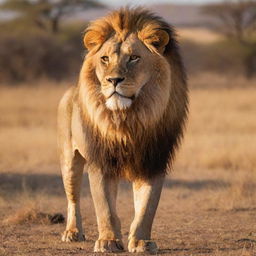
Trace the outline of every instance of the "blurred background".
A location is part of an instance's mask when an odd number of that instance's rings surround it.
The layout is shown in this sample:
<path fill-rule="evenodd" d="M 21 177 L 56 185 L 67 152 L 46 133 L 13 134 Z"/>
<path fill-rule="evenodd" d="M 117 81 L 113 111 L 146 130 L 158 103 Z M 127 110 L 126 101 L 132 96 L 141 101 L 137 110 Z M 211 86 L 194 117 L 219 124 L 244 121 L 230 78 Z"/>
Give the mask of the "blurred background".
<path fill-rule="evenodd" d="M 66 89 L 70 86 L 76 84 L 83 59 L 86 53 L 82 41 L 84 31 L 89 21 L 102 16 L 121 5 L 144 6 L 160 15 L 176 28 L 177 34 L 188 75 L 190 92 L 190 113 L 185 137 L 173 168 L 174 170 L 167 179 L 155 225 L 155 234 L 166 255 L 197 255 L 201 252 L 210 255 L 255 255 L 254 244 L 256 240 L 255 228 L 256 194 L 256 22 L 256 0 L 221 0 L 217 1 L 203 0 L 186 1 L 180 0 L 133 0 L 0 0 L 0 220 L 0 255 L 48 255 L 48 248 L 56 248 L 52 255 L 63 255 L 62 249 L 71 254 L 80 255 L 79 247 L 90 252 L 93 246 L 92 239 L 86 245 L 65 245 L 59 242 L 59 234 L 64 230 L 64 225 L 53 227 L 42 221 L 50 214 L 57 212 L 65 213 L 66 204 L 60 171 L 56 145 L 56 114 L 58 102 Z M 87 213 L 83 221 L 91 228 L 87 233 L 94 239 L 97 235 L 92 202 L 89 195 L 88 182 L 85 174 L 83 190 L 83 214 Z M 121 216 L 124 220 L 124 228 L 128 230 L 132 214 L 132 194 L 123 183 L 118 203 Z"/>
<path fill-rule="evenodd" d="M 221 2 L 203 1 L 189 1 L 189 5 L 184 1 L 140 1 L 74 0 L 68 1 L 62 0 L 39 0 L 35 1 L 27 0 L 0 0 L 0 83 L 12 85 L 43 79 L 48 79 L 52 81 L 76 80 L 83 57 L 85 53 L 82 43 L 82 35 L 89 21 L 104 15 L 112 9 L 128 4 L 132 6 L 143 5 L 157 13 L 177 28 L 186 66 L 190 75 L 207 74 L 229 77 L 238 77 L 252 80 L 256 72 L 255 19 L 255 1 L 235 0 Z M 224 86 L 235 87 L 236 83 Z"/>

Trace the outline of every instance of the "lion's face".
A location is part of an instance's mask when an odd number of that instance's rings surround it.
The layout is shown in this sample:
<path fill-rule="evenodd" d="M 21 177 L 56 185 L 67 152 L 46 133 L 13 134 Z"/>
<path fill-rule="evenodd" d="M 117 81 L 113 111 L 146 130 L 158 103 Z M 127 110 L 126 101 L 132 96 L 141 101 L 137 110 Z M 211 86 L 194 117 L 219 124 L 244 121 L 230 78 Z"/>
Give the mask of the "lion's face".
<path fill-rule="evenodd" d="M 124 10 L 120 13 L 116 12 L 102 19 L 97 20 L 91 23 L 87 29 L 84 38 L 84 45 L 88 51 L 80 73 L 79 86 L 79 101 L 81 105 L 80 109 L 85 118 L 92 126 L 98 130 L 103 138 L 114 141 L 121 141 L 125 143 L 137 134 L 142 136 L 145 130 L 154 130 L 164 116 L 171 112 L 173 116 L 178 113 L 178 109 L 176 101 L 179 97 L 178 93 L 182 89 L 176 88 L 184 82 L 182 79 L 182 65 L 177 49 L 174 33 L 167 23 L 163 22 L 160 18 L 153 16 L 146 12 L 143 15 L 135 10 L 131 12 Z"/>
<path fill-rule="evenodd" d="M 111 110 L 122 110 L 130 107 L 135 99 L 140 95 L 143 87 L 151 78 L 151 76 L 154 72 L 152 63 L 154 62 L 154 57 L 150 51 L 146 47 L 134 34 L 129 35 L 125 41 L 121 42 L 115 37 L 111 38 L 103 44 L 101 48 L 94 57 L 95 62 L 96 64 L 95 71 L 101 87 L 101 93 L 104 95 L 106 107 Z"/>

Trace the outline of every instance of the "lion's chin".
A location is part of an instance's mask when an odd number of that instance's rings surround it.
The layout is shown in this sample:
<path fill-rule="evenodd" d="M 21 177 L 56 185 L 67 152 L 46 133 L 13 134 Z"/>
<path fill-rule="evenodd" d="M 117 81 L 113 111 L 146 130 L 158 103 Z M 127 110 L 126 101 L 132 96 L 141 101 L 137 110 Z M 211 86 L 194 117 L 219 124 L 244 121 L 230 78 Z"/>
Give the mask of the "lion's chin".
<path fill-rule="evenodd" d="M 122 96 L 117 94 L 114 94 L 114 95 L 107 99 L 106 102 L 106 107 L 111 110 L 114 111 L 118 110 L 122 110 L 126 109 L 130 107 L 132 103 L 132 99 L 125 97 Z"/>

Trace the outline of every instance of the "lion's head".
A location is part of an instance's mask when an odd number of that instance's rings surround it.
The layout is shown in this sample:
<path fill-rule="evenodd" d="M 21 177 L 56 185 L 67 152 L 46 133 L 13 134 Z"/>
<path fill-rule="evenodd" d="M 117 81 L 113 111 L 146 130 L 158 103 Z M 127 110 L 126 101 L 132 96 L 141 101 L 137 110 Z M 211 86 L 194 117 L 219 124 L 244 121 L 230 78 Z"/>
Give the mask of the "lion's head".
<path fill-rule="evenodd" d="M 93 56 L 95 63 L 95 71 L 97 78 L 99 81 L 101 93 L 104 95 L 106 107 L 112 111 L 119 110 L 123 110 L 127 108 L 132 107 L 132 103 L 142 94 L 148 93 L 149 89 L 143 87 L 150 87 L 154 86 L 154 91 L 166 96 L 162 100 L 163 105 L 167 103 L 169 91 L 169 86 L 166 86 L 166 83 L 158 85 L 156 78 L 160 76 L 160 69 L 166 76 L 168 80 L 169 72 L 168 64 L 164 58 L 161 58 L 161 54 L 153 54 L 142 40 L 140 40 L 140 34 L 133 33 L 127 34 L 122 37 L 118 34 L 116 34 L 102 42 L 99 50 Z M 164 38 L 157 38 L 161 43 L 161 49 L 168 41 L 168 34 L 164 32 L 160 36 Z M 89 31 L 85 38 L 85 44 L 90 50 L 91 36 Z"/>
<path fill-rule="evenodd" d="M 105 17 L 91 23 L 85 32 L 84 43 L 88 51 L 80 74 L 79 99 L 81 112 L 90 130 L 91 137 L 99 136 L 108 145 L 101 148 L 116 147 L 115 141 L 119 143 L 119 149 L 124 145 L 124 151 L 131 151 L 135 152 L 147 146 L 151 157 L 155 150 L 159 150 L 159 161 L 166 162 L 166 158 L 172 153 L 182 134 L 183 126 L 187 111 L 187 96 L 186 77 L 175 38 L 174 30 L 165 21 L 146 10 L 139 8 L 131 9 L 125 8 L 114 12 Z M 163 157 L 159 148 L 167 146 Z M 123 156 L 118 156 L 120 161 Z"/>

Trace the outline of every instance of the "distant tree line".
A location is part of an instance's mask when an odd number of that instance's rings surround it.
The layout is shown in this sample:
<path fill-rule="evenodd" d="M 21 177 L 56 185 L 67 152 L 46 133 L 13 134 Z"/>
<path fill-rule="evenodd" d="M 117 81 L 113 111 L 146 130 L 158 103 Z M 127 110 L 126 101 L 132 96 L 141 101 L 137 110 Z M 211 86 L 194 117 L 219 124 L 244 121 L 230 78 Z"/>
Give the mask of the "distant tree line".
<path fill-rule="evenodd" d="M 1 0 L 0 5 L 0 11 L 10 11 L 14 14 L 12 19 L 0 21 L 0 84 L 8 83 L 13 84 L 41 79 L 49 79 L 60 80 L 73 79 L 77 77 L 85 52 L 82 42 L 82 36 L 87 24 L 84 22 L 64 22 L 67 16 L 73 16 L 80 11 L 92 8 L 100 8 L 104 6 L 96 0 Z M 237 75 L 238 74 L 243 74 L 249 79 L 256 76 L 256 0 L 225 0 L 221 2 L 209 4 L 202 6 L 202 12 L 216 19 L 215 26 L 216 31 L 224 35 L 224 39 L 217 42 L 206 44 L 202 44 L 186 41 L 181 44 L 184 54 L 186 64 L 189 72 L 195 73 L 205 71 Z"/>

